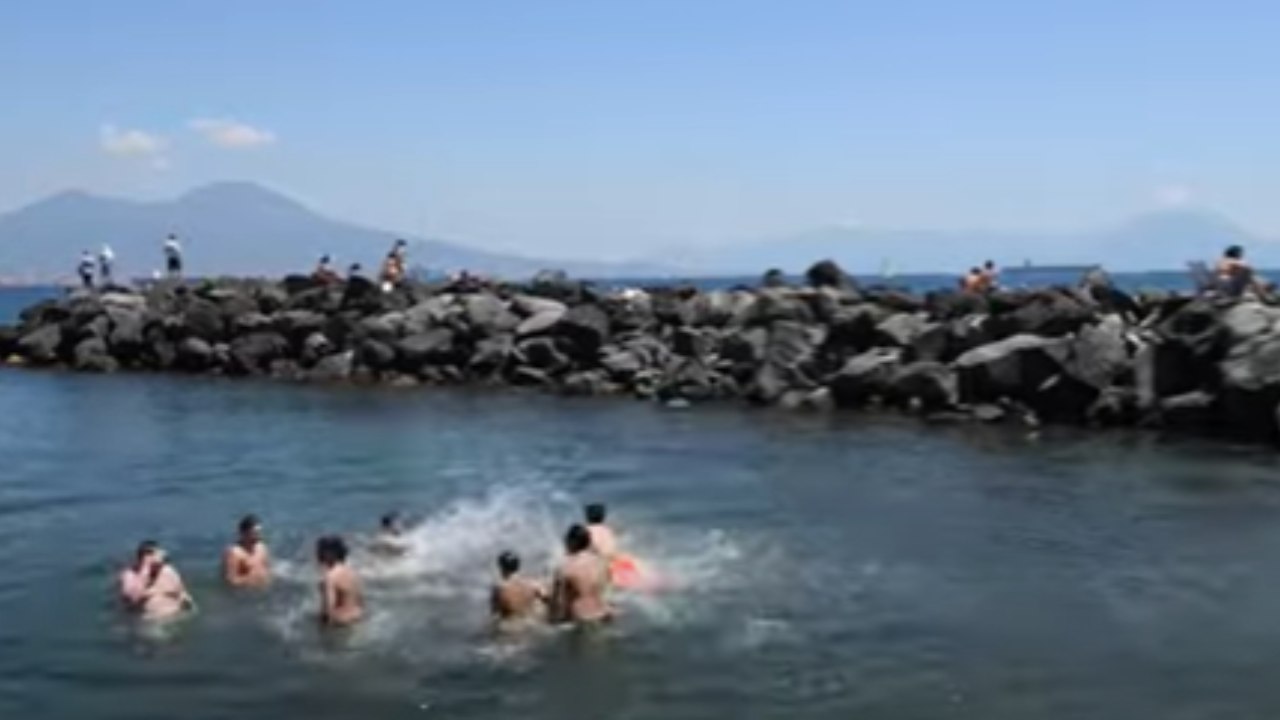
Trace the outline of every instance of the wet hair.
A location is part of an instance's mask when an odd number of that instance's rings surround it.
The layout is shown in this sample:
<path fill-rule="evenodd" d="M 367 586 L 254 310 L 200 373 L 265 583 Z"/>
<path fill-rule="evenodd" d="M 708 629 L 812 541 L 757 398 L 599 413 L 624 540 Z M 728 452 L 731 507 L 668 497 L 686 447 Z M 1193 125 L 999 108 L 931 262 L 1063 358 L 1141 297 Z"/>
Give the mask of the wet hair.
<path fill-rule="evenodd" d="M 564 541 L 566 550 L 571 554 L 575 554 L 586 551 L 590 548 L 592 543 L 590 534 L 586 527 L 580 524 L 575 524 L 570 527 L 566 533 Z"/>
<path fill-rule="evenodd" d="M 254 514 L 247 514 L 241 518 L 238 524 L 238 529 L 241 534 L 245 534 L 261 525 L 259 518 Z"/>
<path fill-rule="evenodd" d="M 1233 245 L 1226 248 L 1224 252 L 1225 257 L 1238 260 L 1242 258 L 1244 254 L 1244 251 L 1242 247 L 1238 245 Z"/>
<path fill-rule="evenodd" d="M 318 539 L 316 543 L 316 556 L 318 561 L 325 564 L 344 562 L 348 555 L 348 546 L 342 537 L 337 535 L 327 535 Z"/>
<path fill-rule="evenodd" d="M 136 553 L 136 558 L 140 560 L 149 555 L 153 554 L 159 550 L 159 545 L 157 541 L 148 539 L 143 541 L 137 546 Z"/>
<path fill-rule="evenodd" d="M 521 559 L 514 551 L 504 551 L 497 557 L 497 564 L 500 572 L 504 577 L 512 575 L 519 571 L 521 566 Z"/>
<path fill-rule="evenodd" d="M 380 520 L 380 527 L 385 530 L 393 530 L 399 522 L 401 516 L 396 512 L 390 512 L 383 515 Z"/>
<path fill-rule="evenodd" d="M 584 515 L 588 524 L 600 524 L 606 522 L 607 510 L 605 505 L 601 503 L 592 503 L 584 506 Z"/>

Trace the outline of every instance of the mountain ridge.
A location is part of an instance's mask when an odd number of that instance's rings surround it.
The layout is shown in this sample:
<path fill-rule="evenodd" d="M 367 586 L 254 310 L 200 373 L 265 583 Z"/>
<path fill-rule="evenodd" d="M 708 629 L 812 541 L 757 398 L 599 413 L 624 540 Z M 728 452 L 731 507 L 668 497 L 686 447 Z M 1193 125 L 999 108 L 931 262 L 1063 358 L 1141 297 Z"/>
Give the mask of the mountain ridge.
<path fill-rule="evenodd" d="M 116 253 L 120 277 L 148 275 L 160 268 L 162 239 L 173 231 L 182 239 L 191 272 L 202 275 L 225 274 L 272 275 L 310 271 L 319 256 L 329 254 L 338 265 L 359 261 L 368 273 L 373 271 L 396 238 L 410 240 L 409 264 L 425 266 L 434 271 L 466 270 L 509 278 L 523 278 L 545 269 L 561 269 L 576 276 L 609 277 L 671 274 L 672 270 L 657 262 L 613 263 L 530 257 L 491 252 L 448 241 L 380 230 L 325 216 L 288 195 L 251 182 L 225 181 L 199 186 L 168 200 L 144 201 L 99 195 L 75 189 L 60 192 L 0 215 L 0 277 L 9 282 L 37 282 L 69 279 L 81 252 L 110 244 Z"/>

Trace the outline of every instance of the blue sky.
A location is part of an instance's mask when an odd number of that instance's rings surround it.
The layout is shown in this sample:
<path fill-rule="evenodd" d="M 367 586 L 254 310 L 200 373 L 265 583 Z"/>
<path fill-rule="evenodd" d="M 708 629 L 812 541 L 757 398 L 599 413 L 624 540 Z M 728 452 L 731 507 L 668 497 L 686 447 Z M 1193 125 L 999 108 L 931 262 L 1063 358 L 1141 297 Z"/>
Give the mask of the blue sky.
<path fill-rule="evenodd" d="M 594 258 L 630 257 L 672 248 L 780 235 L 840 223 L 933 228 L 1072 228 L 1102 224 L 1157 207 L 1192 204 L 1219 209 L 1252 229 L 1280 236 L 1280 42 L 1280 4 L 1264 2 L 1014 1 L 600 1 L 332 2 L 281 0 L 71 2 L 0 3 L 0 211 L 70 186 L 131 197 L 166 197 L 210 180 L 245 179 L 276 187 L 332 215 L 394 230 L 445 237 L 488 248 Z"/>

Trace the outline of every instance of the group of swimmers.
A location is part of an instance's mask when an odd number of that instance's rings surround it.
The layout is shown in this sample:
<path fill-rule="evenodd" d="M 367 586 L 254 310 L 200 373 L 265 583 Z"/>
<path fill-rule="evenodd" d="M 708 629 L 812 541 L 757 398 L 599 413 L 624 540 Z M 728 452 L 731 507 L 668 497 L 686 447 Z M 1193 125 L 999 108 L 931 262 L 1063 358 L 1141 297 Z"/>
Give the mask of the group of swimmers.
<path fill-rule="evenodd" d="M 962 291 L 974 294 L 986 294 L 996 290 L 999 273 L 994 262 L 988 259 L 982 267 L 973 267 L 960 281 Z"/>
<path fill-rule="evenodd" d="M 564 556 L 547 585 L 522 575 L 520 555 L 508 549 L 497 557 L 498 579 L 490 592 L 489 611 L 498 627 L 505 629 L 534 622 L 595 624 L 609 621 L 615 614 L 607 598 L 611 587 L 637 573 L 635 562 L 620 553 L 615 534 L 606 523 L 607 511 L 603 504 L 588 504 L 584 509 L 585 522 L 573 524 L 564 535 Z M 125 609 L 147 620 L 171 620 L 195 609 L 195 602 L 176 568 L 170 563 L 163 548 L 152 539 L 139 543 L 132 561 L 118 576 L 118 593 Z M 315 542 L 315 556 L 320 569 L 320 623 L 332 626 L 351 626 L 363 618 L 365 606 L 361 583 L 355 570 L 348 564 L 349 544 L 339 535 L 325 535 Z M 257 515 L 247 515 L 238 523 L 236 540 L 223 551 L 221 577 L 227 586 L 240 589 L 261 589 L 271 584 L 271 558 Z M 383 517 L 380 530 L 369 550 L 383 556 L 404 555 L 408 550 L 399 516 L 393 513 Z"/>

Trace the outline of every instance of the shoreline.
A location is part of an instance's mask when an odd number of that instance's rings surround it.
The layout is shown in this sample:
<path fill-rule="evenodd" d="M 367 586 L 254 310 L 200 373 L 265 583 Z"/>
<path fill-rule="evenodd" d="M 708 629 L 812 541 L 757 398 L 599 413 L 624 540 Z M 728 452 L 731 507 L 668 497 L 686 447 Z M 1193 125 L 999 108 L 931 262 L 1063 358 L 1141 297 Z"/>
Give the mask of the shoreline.
<path fill-rule="evenodd" d="M 859 287 L 832 262 L 812 266 L 802 285 L 785 285 L 773 277 L 758 287 L 702 291 L 685 286 L 601 290 L 554 275 L 526 284 L 404 284 L 387 293 L 363 278 L 325 285 L 298 275 L 275 281 L 225 278 L 188 284 L 165 282 L 137 290 L 77 291 L 24 309 L 17 325 L 0 327 L 0 356 L 10 365 L 90 372 L 161 372 L 404 388 L 439 385 L 531 390 L 569 395 L 627 397 L 675 405 L 726 402 L 817 412 L 884 409 L 934 422 L 1151 428 L 1205 436 L 1276 443 L 1280 436 L 1280 309 L 1253 299 L 1200 298 L 1171 292 L 1135 297 L 1104 283 L 977 295 L 944 290 L 919 296 L 893 290 Z"/>

